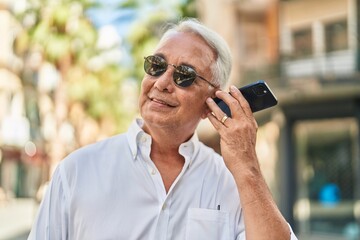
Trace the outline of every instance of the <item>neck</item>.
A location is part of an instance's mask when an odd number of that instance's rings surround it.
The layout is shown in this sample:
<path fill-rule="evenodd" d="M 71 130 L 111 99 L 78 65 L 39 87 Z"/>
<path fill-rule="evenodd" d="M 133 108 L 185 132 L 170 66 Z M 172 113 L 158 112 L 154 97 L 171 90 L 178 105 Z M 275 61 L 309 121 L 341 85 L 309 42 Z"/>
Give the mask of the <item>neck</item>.
<path fill-rule="evenodd" d="M 190 132 L 189 129 L 185 130 L 181 128 L 177 127 L 167 128 L 163 126 L 162 127 L 150 126 L 145 123 L 142 129 L 149 134 L 152 138 L 152 151 L 160 152 L 164 154 L 172 154 L 177 153 L 180 145 L 185 142 L 189 140 L 195 131 L 196 130 L 192 128 Z"/>
<path fill-rule="evenodd" d="M 183 167 L 185 161 L 184 157 L 180 155 L 179 150 L 179 146 L 190 138 L 193 132 L 189 131 L 186 135 L 185 131 L 181 131 L 177 128 L 173 129 L 169 129 L 162 127 L 154 127 L 152 128 L 145 124 L 143 128 L 145 132 L 151 135 L 152 139 L 151 150 L 150 156 L 152 160 L 161 174 L 166 192 L 168 192 L 173 183 L 181 171 Z"/>

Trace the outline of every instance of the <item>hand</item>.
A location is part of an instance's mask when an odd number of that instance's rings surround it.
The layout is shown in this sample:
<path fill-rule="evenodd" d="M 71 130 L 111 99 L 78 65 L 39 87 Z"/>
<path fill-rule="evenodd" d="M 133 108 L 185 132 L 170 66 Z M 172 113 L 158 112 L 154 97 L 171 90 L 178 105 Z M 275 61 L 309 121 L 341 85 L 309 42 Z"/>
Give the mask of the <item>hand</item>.
<path fill-rule="evenodd" d="M 287 224 L 276 205 L 266 184 L 265 180 L 262 176 L 255 150 L 256 136 L 258 126 L 248 103 L 237 88 L 233 86 L 230 89 L 230 94 L 222 91 L 217 91 L 216 96 L 224 101 L 229 107 L 232 114 L 232 118 L 226 118 L 222 111 L 211 98 L 206 101 L 211 112 L 207 115 L 210 121 L 220 135 L 221 152 L 226 165 L 232 174 L 236 182 L 241 200 L 244 216 L 246 239 L 264 239 L 268 240 L 273 239 L 290 239 L 290 232 Z"/>
<path fill-rule="evenodd" d="M 290 239 L 290 232 L 287 224 L 276 205 L 266 184 L 265 180 L 262 176 L 255 150 L 256 136 L 258 126 L 248 103 L 237 88 L 233 86 L 230 89 L 230 94 L 222 91 L 217 91 L 216 96 L 224 101 L 229 107 L 232 114 L 232 118 L 225 117 L 224 113 L 211 98 L 206 101 L 211 112 L 207 115 L 210 121 L 220 135 L 221 152 L 226 165 L 232 174 L 236 182 L 241 200 L 244 217 L 246 237 L 248 239 L 266 240 L 275 239 Z"/>
<path fill-rule="evenodd" d="M 207 99 L 207 103 L 211 113 L 208 114 L 209 120 L 220 135 L 220 139 L 221 153 L 227 166 L 231 171 L 237 169 L 246 169 L 246 167 L 255 167 L 259 170 L 255 149 L 256 139 L 256 135 L 258 126 L 248 103 L 239 90 L 234 86 L 230 86 L 230 94 L 223 91 L 217 91 L 216 96 L 224 101 L 229 107 L 232 114 L 232 118 L 227 118 L 225 114 L 211 98 Z"/>

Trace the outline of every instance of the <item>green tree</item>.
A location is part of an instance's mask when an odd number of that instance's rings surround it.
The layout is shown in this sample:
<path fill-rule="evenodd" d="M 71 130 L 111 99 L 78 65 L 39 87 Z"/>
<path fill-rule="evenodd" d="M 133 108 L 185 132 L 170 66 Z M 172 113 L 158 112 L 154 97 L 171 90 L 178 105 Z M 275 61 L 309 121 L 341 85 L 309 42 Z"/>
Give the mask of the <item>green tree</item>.
<path fill-rule="evenodd" d="M 130 33 L 126 38 L 124 43 L 130 52 L 132 64 L 126 64 L 127 69 L 123 68 L 118 62 L 108 62 L 102 58 L 104 52 L 114 50 L 119 47 L 115 45 L 110 49 L 101 49 L 97 48 L 98 34 L 97 30 L 85 13 L 89 8 L 101 8 L 101 1 L 96 2 L 92 0 L 59 0 L 55 1 L 41 0 L 28 0 L 25 9 L 16 13 L 24 30 L 18 35 L 15 47 L 15 52 L 26 60 L 35 51 L 41 53 L 43 63 L 51 64 L 58 73 L 60 80 L 52 91 L 48 93 L 54 104 L 53 114 L 56 122 L 56 132 L 47 143 L 51 161 L 55 164 L 76 147 L 88 143 L 84 137 L 114 134 L 119 131 L 123 131 L 133 117 L 136 111 L 126 106 L 127 93 L 121 95 L 125 80 L 136 79 L 137 85 L 143 76 L 142 64 L 144 55 L 149 54 L 158 40 L 163 24 L 184 17 L 194 17 L 196 13 L 194 0 L 177 1 L 159 0 L 136 0 L 120 1 L 117 10 L 131 9 L 137 13 L 137 17 L 132 25 Z M 74 128 L 75 142 L 70 148 L 68 143 L 62 139 L 62 129 L 69 122 Z M 29 74 L 28 69 L 24 67 L 23 78 L 34 85 L 33 74 Z M 33 69 L 35 73 L 39 69 Z M 40 113 L 40 122 L 42 117 Z"/>
<path fill-rule="evenodd" d="M 109 62 L 104 57 L 104 53 L 114 50 L 120 46 L 116 45 L 106 49 L 97 48 L 98 33 L 92 22 L 85 13 L 88 8 L 100 7 L 95 2 L 88 0 L 60 0 L 56 1 L 36 0 L 28 0 L 23 10 L 16 13 L 23 30 L 18 34 L 14 51 L 25 60 L 25 68 L 21 74 L 26 84 L 36 89 L 36 73 L 43 64 L 52 65 L 60 77 L 55 87 L 47 93 L 53 102 L 53 114 L 55 121 L 55 133 L 46 144 L 51 161 L 55 164 L 59 161 L 70 151 L 77 147 L 95 140 L 100 136 L 110 135 L 123 130 L 135 113 L 128 108 L 125 110 L 122 104 L 124 99 L 120 92 L 123 81 L 128 78 L 129 72 L 121 67 L 117 62 Z M 71 147 L 64 139 L 64 127 L 70 124 L 74 129 L 74 141 Z M 28 60 L 35 52 L 40 53 L 42 58 L 41 63 L 29 71 L 29 65 L 33 65 Z M 38 93 L 37 97 L 41 98 L 44 93 Z M 89 129 L 94 133 L 90 136 Z M 40 114 L 40 118 L 45 116 Z M 45 122 L 40 119 L 40 123 Z M 32 70 L 33 74 L 29 74 Z"/>
<path fill-rule="evenodd" d="M 133 62 L 134 62 L 132 71 L 133 77 L 139 81 L 141 81 L 143 74 L 143 57 L 151 53 L 158 41 L 164 29 L 166 22 L 174 22 L 185 17 L 195 17 L 197 16 L 195 4 L 195 0 L 180 0 L 176 1 L 160 0 L 129 0 L 122 2 L 119 6 L 120 9 L 126 8 L 136 10 L 139 16 L 133 23 L 129 34 L 126 39 Z"/>

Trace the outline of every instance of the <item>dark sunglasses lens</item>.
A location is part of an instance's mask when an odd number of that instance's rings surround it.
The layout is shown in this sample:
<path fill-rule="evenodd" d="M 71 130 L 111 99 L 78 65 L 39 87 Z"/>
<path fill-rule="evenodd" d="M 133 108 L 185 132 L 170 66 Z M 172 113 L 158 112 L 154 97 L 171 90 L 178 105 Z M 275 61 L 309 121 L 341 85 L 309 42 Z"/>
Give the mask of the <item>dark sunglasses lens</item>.
<path fill-rule="evenodd" d="M 166 60 L 158 56 L 149 56 L 145 58 L 144 65 L 144 69 L 146 73 L 152 76 L 159 76 L 165 72 L 167 68 L 167 65 Z"/>
<path fill-rule="evenodd" d="M 194 82 L 196 78 L 196 72 L 192 68 L 185 66 L 178 66 L 174 72 L 173 76 L 174 80 L 175 83 L 179 86 L 183 87 L 187 87 L 191 85 Z"/>

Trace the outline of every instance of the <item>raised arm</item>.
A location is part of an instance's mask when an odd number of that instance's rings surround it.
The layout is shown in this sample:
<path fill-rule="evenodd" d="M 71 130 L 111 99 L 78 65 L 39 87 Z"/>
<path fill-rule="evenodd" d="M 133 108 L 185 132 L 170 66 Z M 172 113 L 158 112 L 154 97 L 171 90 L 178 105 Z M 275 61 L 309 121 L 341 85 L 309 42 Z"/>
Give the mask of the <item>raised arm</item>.
<path fill-rule="evenodd" d="M 224 114 L 211 98 L 207 99 L 207 103 L 212 113 L 207 115 L 212 124 L 219 133 L 221 140 L 221 152 L 226 165 L 232 174 L 236 182 L 242 205 L 245 227 L 246 240 L 283 240 L 296 239 L 289 226 L 279 210 L 262 175 L 256 153 L 255 149 L 257 129 L 257 123 L 247 102 L 236 87 L 230 87 L 230 94 L 222 91 L 216 92 L 216 96 L 224 100 L 230 108 L 232 113 L 232 118 L 224 118 Z"/>

